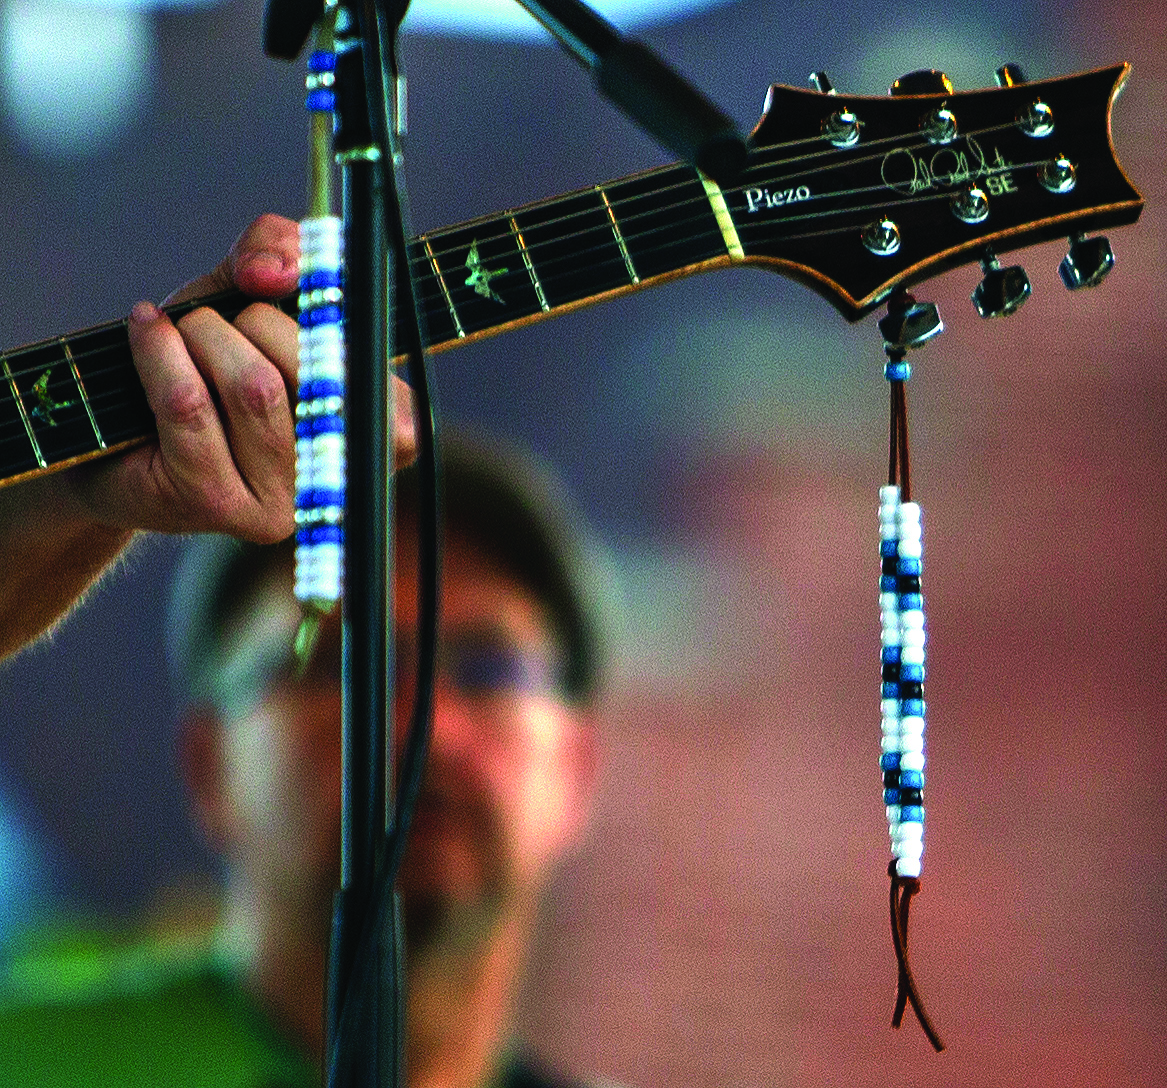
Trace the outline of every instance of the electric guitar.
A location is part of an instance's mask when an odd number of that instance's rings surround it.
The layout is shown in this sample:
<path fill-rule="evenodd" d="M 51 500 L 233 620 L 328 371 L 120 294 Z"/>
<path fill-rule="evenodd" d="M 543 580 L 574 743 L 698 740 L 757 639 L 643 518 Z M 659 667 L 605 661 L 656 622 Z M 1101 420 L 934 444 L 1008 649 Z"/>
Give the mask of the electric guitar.
<path fill-rule="evenodd" d="M 988 273 L 977 303 L 985 317 L 1013 311 L 1029 289 L 995 260 L 998 253 L 1062 235 L 1074 240 L 1061 274 L 1070 287 L 1095 284 L 1114 262 L 1104 238 L 1084 239 L 1083 232 L 1136 221 L 1144 204 L 1117 162 L 1110 135 L 1110 109 L 1130 70 L 1126 64 L 1028 84 L 1011 65 L 999 70 L 997 88 L 955 93 L 941 72 L 917 72 L 896 82 L 889 98 L 839 95 L 816 73 L 817 91 L 771 86 L 746 167 L 735 187 L 723 189 L 685 164 L 664 167 L 422 235 L 408 247 L 428 346 L 436 351 L 671 279 L 744 263 L 772 269 L 816 289 L 852 322 L 869 313 L 898 290 L 955 266 L 981 261 Z M 125 322 L 121 320 L 0 354 L 0 485 L 115 452 L 151 437 L 156 427 L 131 361 Z M 206 304 L 232 319 L 250 301 L 235 291 L 169 308 L 174 317 Z M 295 296 L 279 304 L 294 313 Z"/>

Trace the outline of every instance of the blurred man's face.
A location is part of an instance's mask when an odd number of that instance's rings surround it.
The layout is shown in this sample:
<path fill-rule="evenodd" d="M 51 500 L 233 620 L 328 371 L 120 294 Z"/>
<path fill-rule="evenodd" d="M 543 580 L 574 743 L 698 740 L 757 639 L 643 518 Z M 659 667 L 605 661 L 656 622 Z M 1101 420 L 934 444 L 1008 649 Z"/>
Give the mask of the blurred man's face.
<path fill-rule="evenodd" d="M 455 538 L 448 541 L 443 575 L 442 638 L 428 771 L 400 881 L 413 942 L 473 945 L 509 905 L 533 899 L 554 862 L 579 833 L 593 780 L 591 725 L 557 693 L 558 651 L 540 605 L 522 585 L 474 548 Z M 223 732 L 223 848 L 254 887 L 293 910 L 319 920 L 326 934 L 332 893 L 339 875 L 340 757 L 339 633 L 335 623 L 325 628 L 311 668 L 302 680 L 287 679 Z M 402 733 L 414 694 L 409 662 L 415 649 L 416 595 L 414 553 L 407 543 L 398 554 L 397 603 L 400 678 L 397 695 L 398 732 Z"/>

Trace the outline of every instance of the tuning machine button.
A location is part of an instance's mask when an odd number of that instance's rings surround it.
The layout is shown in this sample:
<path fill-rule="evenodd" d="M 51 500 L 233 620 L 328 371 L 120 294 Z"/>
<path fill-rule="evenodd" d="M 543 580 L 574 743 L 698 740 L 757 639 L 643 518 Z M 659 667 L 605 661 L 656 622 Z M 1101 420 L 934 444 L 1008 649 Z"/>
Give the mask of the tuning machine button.
<path fill-rule="evenodd" d="M 1003 88 L 1013 87 L 1028 82 L 1021 67 L 1017 63 L 1009 62 L 996 69 L 994 75 L 997 86 Z"/>
<path fill-rule="evenodd" d="M 810 73 L 808 80 L 811 86 L 820 93 L 834 95 L 835 91 L 832 83 L 825 71 L 817 70 Z"/>
<path fill-rule="evenodd" d="M 1065 156 L 1058 156 L 1042 164 L 1038 169 L 1038 179 L 1041 185 L 1049 191 L 1056 194 L 1068 193 L 1076 186 L 1076 171 L 1074 166 Z"/>
<path fill-rule="evenodd" d="M 840 148 L 852 147 L 859 141 L 861 123 L 857 116 L 850 110 L 844 109 L 834 113 L 823 121 L 823 135 L 833 145 Z"/>
<path fill-rule="evenodd" d="M 1067 289 L 1073 290 L 1083 287 L 1097 286 L 1114 266 L 1115 258 L 1108 239 L 1103 236 L 1088 239 L 1079 234 L 1072 237 L 1069 251 L 1058 267 L 1059 275 Z"/>
<path fill-rule="evenodd" d="M 973 186 L 955 195 L 950 206 L 956 218 L 967 224 L 976 224 L 984 221 L 989 216 L 989 204 L 987 194 L 977 186 Z"/>
<path fill-rule="evenodd" d="M 894 82 L 889 90 L 889 95 L 898 96 L 936 94 L 952 94 L 954 89 L 952 82 L 946 74 L 936 69 L 929 69 L 915 71 L 902 76 Z"/>
<path fill-rule="evenodd" d="M 1033 138 L 1042 138 L 1051 134 L 1054 129 L 1054 120 L 1052 108 L 1042 100 L 1038 99 L 1028 105 L 1017 118 L 1017 123 L 1022 132 Z"/>
<path fill-rule="evenodd" d="M 861 235 L 863 244 L 869 251 L 878 256 L 891 256 L 899 250 L 901 241 L 899 229 L 895 223 L 886 217 L 865 227 Z"/>
<path fill-rule="evenodd" d="M 904 351 L 919 347 L 944 331 L 944 325 L 935 304 L 916 301 L 912 296 L 898 291 L 889 302 L 888 312 L 877 324 L 883 338 L 885 351 Z"/>
<path fill-rule="evenodd" d="M 1006 316 L 1015 313 L 1031 294 L 1032 288 L 1027 275 L 1021 266 L 1002 267 L 996 257 L 990 250 L 981 262 L 985 275 L 972 294 L 972 300 L 979 315 L 983 318 Z"/>

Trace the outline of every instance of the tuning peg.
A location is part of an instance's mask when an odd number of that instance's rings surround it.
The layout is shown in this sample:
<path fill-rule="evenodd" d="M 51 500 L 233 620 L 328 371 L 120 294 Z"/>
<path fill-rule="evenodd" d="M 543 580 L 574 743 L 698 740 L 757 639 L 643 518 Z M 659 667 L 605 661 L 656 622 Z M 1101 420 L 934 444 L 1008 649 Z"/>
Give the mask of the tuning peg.
<path fill-rule="evenodd" d="M 885 350 L 889 352 L 906 350 L 918 347 L 943 332 L 944 326 L 935 304 L 917 302 L 911 295 L 901 292 L 892 296 L 888 306 L 888 312 L 877 324 L 883 338 Z"/>
<path fill-rule="evenodd" d="M 984 318 L 1006 316 L 1015 312 L 1031 294 L 1031 285 L 1027 275 L 1021 265 L 1002 267 L 994 254 L 990 253 L 981 261 L 985 275 L 974 291 L 971 297 L 978 314 Z"/>
<path fill-rule="evenodd" d="M 889 94 L 893 96 L 936 94 L 952 94 L 954 89 L 952 82 L 946 74 L 936 69 L 926 69 L 906 74 L 895 81 L 889 90 Z"/>
<path fill-rule="evenodd" d="M 1114 266 L 1115 258 L 1108 239 L 1103 236 L 1088 239 L 1079 234 L 1072 237 L 1068 254 L 1060 263 L 1058 269 L 1060 277 L 1067 289 L 1073 290 L 1083 287 L 1097 286 Z"/>
<path fill-rule="evenodd" d="M 824 94 L 835 94 L 835 90 L 831 81 L 825 71 L 816 70 L 809 74 L 808 80 L 811 86 L 816 90 Z"/>
<path fill-rule="evenodd" d="M 1021 67 L 1015 63 L 1009 62 L 996 69 L 994 76 L 998 87 L 1006 88 L 1026 83 L 1027 79 Z"/>

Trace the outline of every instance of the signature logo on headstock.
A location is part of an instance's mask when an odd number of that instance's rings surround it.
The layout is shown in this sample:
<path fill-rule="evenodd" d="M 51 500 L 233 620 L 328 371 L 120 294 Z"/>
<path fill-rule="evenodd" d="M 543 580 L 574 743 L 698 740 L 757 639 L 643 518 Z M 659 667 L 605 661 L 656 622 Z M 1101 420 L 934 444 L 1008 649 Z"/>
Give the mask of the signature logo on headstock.
<path fill-rule="evenodd" d="M 991 161 L 975 139 L 970 136 L 959 142 L 938 149 L 929 154 L 921 155 L 909 148 L 898 148 L 884 155 L 881 166 L 881 176 L 885 185 L 894 191 L 907 196 L 940 189 L 950 189 L 982 180 L 990 194 L 998 196 L 1019 191 L 1011 172 L 1012 166 L 996 147 Z"/>
<path fill-rule="evenodd" d="M 505 304 L 492 286 L 490 281 L 508 271 L 506 267 L 490 270 L 485 267 L 479 255 L 477 239 L 472 241 L 465 265 L 470 274 L 465 281 L 466 286 L 471 286 L 477 294 L 495 301 L 501 304 Z"/>

